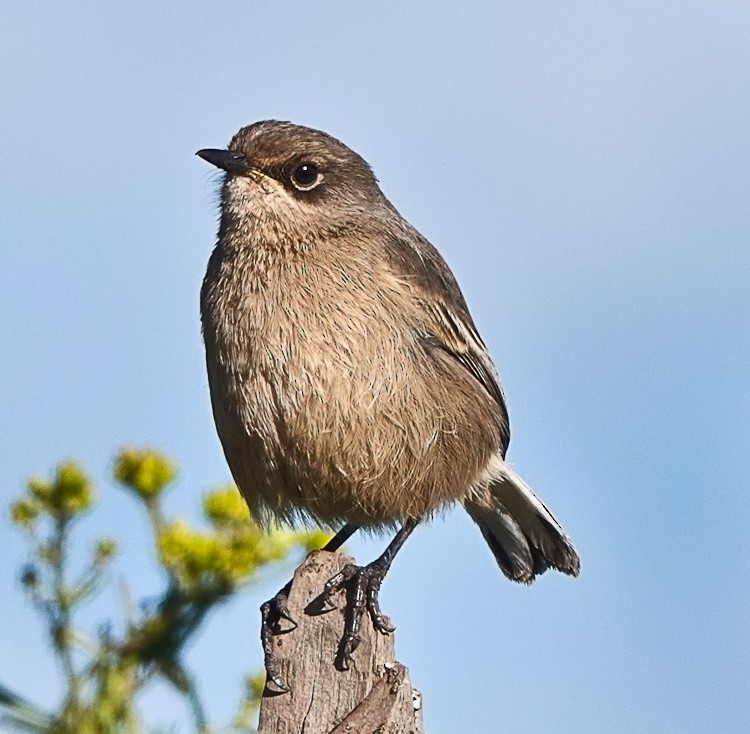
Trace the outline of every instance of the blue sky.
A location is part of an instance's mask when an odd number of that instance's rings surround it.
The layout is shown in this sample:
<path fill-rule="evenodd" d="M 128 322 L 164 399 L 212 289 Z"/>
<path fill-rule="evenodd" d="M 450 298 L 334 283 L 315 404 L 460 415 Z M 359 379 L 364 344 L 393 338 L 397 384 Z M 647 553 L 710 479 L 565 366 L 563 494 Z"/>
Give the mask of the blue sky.
<path fill-rule="evenodd" d="M 0 194 L 3 246 L 0 372 L 0 488 L 4 504 L 21 491 L 25 477 L 72 455 L 97 476 L 104 502 L 81 531 L 118 533 L 127 547 L 118 569 L 135 577 L 141 594 L 159 588 L 135 507 L 105 481 L 112 452 L 123 443 L 155 443 L 179 461 L 183 480 L 169 497 L 170 512 L 194 515 L 202 491 L 229 478 L 210 416 L 198 319 L 198 289 L 215 234 L 215 178 L 193 151 L 224 145 L 239 126 L 270 117 L 321 127 L 368 158 L 390 199 L 445 254 L 504 378 L 513 429 L 510 459 L 566 525 L 583 558 L 579 580 L 547 574 L 533 588 L 514 587 L 500 575 L 474 526 L 459 512 L 419 530 L 403 550 L 383 588 L 382 605 L 398 624 L 397 652 L 424 693 L 427 731 L 579 733 L 744 732 L 748 718 L 750 588 L 747 568 L 750 317 L 750 6 L 745 2 L 485 2 L 439 7 L 434 3 L 103 3 L 73 2 L 6 4 L 0 26 L 3 171 Z M 42 704 L 60 692 L 39 624 L 15 581 L 26 550 L 17 532 L 2 522 L 0 679 Z M 257 605 L 281 578 L 212 619 L 187 658 L 208 692 L 212 715 L 226 717 L 237 694 L 239 673 L 259 665 Z M 159 722 L 186 721 L 179 704 L 158 688 L 144 702 Z M 379 554 L 383 539 L 350 544 L 361 562 Z"/>

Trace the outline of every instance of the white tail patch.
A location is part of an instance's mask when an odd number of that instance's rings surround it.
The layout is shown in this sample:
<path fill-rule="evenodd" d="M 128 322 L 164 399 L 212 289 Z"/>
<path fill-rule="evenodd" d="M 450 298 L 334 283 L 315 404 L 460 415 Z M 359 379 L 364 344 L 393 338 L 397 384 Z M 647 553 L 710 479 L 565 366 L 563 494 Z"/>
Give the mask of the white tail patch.
<path fill-rule="evenodd" d="M 570 575 L 577 576 L 580 569 L 580 560 L 570 540 L 557 520 L 519 475 L 497 455 L 488 465 L 464 503 L 466 510 L 478 525 L 501 569 L 512 580 L 529 583 L 539 574 L 551 567 Z"/>

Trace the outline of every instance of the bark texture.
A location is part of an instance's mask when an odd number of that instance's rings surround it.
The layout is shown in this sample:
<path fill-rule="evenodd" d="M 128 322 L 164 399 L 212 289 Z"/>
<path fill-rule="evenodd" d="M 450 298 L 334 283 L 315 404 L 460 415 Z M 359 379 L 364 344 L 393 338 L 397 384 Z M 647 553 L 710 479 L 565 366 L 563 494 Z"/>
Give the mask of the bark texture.
<path fill-rule="evenodd" d="M 291 690 L 283 694 L 265 693 L 261 707 L 258 734 L 422 734 L 421 695 L 411 687 L 407 669 L 395 660 L 393 635 L 382 635 L 374 629 L 369 617 L 364 617 L 360 632 L 361 640 L 350 669 L 343 672 L 338 663 L 338 649 L 344 626 L 345 602 L 343 593 L 331 601 L 336 605 L 332 611 L 320 613 L 318 600 L 325 582 L 354 559 L 338 553 L 315 551 L 296 569 L 289 596 L 289 611 L 298 624 L 297 628 L 277 635 L 274 640 L 276 657 L 285 680 Z"/>

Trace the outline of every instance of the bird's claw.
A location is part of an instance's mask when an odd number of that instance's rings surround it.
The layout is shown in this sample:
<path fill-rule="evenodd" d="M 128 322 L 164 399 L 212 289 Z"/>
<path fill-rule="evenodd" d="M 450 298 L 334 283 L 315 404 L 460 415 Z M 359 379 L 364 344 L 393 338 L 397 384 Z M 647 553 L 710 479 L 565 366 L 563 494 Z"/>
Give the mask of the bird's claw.
<path fill-rule="evenodd" d="M 266 687 L 271 693 L 278 694 L 289 692 L 289 688 L 279 670 L 273 654 L 273 638 L 277 635 L 292 631 L 297 627 L 297 623 L 291 615 L 288 608 L 288 596 L 291 584 L 287 584 L 276 595 L 261 606 L 262 623 L 261 628 L 261 640 L 264 653 L 264 659 L 267 676 Z M 282 630 L 280 623 L 282 619 L 288 621 L 292 626 Z"/>
<path fill-rule="evenodd" d="M 379 602 L 379 593 L 383 578 L 388 569 L 376 561 L 364 567 L 348 564 L 325 584 L 321 599 L 323 609 L 332 608 L 331 597 L 336 593 L 344 589 L 348 591 L 344 633 L 339 646 L 338 663 L 342 670 L 349 670 L 353 654 L 361 642 L 359 632 L 365 609 L 369 613 L 375 628 L 383 634 L 391 634 L 395 628 L 389 618 L 381 612 Z"/>

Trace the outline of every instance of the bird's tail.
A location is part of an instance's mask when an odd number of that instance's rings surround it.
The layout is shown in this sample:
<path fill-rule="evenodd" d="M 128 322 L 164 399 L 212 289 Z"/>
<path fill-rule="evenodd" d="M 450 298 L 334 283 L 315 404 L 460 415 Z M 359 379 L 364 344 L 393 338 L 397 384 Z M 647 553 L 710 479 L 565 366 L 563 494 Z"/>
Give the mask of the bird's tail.
<path fill-rule="evenodd" d="M 528 584 L 550 567 L 576 577 L 580 568 L 580 560 L 570 540 L 558 522 L 522 478 L 498 457 L 491 465 L 483 479 L 464 503 L 466 510 L 479 527 L 503 573 L 512 580 Z"/>

